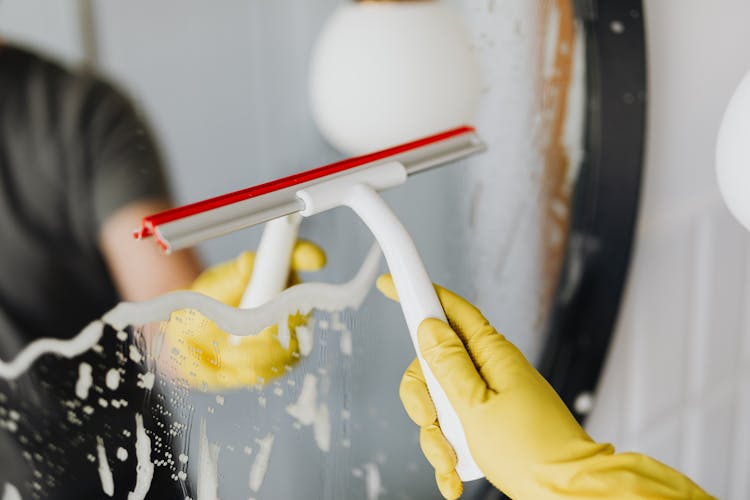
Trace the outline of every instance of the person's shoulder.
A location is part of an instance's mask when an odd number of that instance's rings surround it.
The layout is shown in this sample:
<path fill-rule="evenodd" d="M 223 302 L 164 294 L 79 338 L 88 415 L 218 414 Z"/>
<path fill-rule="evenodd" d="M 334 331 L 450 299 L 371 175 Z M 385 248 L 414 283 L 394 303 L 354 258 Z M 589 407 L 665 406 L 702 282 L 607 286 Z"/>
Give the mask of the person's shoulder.
<path fill-rule="evenodd" d="M 19 45 L 4 43 L 0 47 L 0 66 L 6 75 L 13 75 L 19 79 L 29 78 L 33 75 L 44 74 L 48 78 L 64 79 L 72 77 L 74 73 L 52 58 L 42 53 Z"/>
<path fill-rule="evenodd" d="M 72 66 L 64 64 L 44 52 L 19 45 L 5 42 L 0 45 L 0 72 L 12 75 L 18 80 L 28 82 L 28 80 L 42 80 L 46 86 L 53 86 L 99 93 L 123 95 L 123 91 L 115 85 L 108 79 L 84 66 Z"/>
<path fill-rule="evenodd" d="M 37 102 L 45 102 L 56 109 L 55 113 L 67 113 L 84 114 L 92 110 L 119 112 L 131 108 L 131 97 L 106 77 L 84 66 L 71 66 L 63 64 L 52 57 L 39 51 L 12 44 L 2 44 L 0 48 L 0 74 L 5 74 L 6 84 L 2 86 L 10 90 L 15 87 L 27 99 L 44 97 L 38 93 L 57 98 L 50 100 L 45 99 Z"/>

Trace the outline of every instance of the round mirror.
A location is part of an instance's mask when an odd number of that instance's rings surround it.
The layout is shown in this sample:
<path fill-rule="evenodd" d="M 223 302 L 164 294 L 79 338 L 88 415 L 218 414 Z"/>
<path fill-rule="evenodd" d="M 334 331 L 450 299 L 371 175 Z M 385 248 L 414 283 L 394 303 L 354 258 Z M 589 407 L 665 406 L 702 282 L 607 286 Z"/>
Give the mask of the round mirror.
<path fill-rule="evenodd" d="M 4 0 L 0 5 L 0 64 L 10 51 L 60 59 L 75 73 L 82 64 L 107 76 L 141 111 L 160 150 L 178 205 L 214 196 L 342 159 L 344 151 L 361 153 L 370 140 L 388 146 L 406 131 L 448 125 L 476 110 L 474 125 L 488 147 L 485 152 L 415 177 L 383 195 L 415 242 L 431 279 L 469 299 L 540 368 L 582 420 L 586 415 L 608 344 L 627 267 L 639 188 L 645 97 L 641 2 L 564 0 L 364 2 L 283 0 L 215 5 L 184 1 L 97 3 L 85 1 L 50 7 L 40 1 Z M 278 498 L 291 499 L 341 498 L 394 499 L 438 497 L 432 470 L 419 449 L 419 431 L 405 414 L 397 393 L 402 374 L 415 355 L 401 309 L 375 290 L 374 279 L 387 270 L 367 229 L 350 209 L 338 208 L 302 221 L 300 235 L 325 250 L 327 266 L 300 264 L 291 283 L 304 283 L 258 314 L 237 308 L 252 267 L 261 227 L 237 232 L 198 247 L 206 267 L 232 260 L 207 272 L 188 290 L 127 304 L 111 296 L 85 296 L 86 280 L 108 275 L 94 234 L 85 250 L 55 254 L 61 262 L 97 262 L 76 272 L 80 280 L 61 293 L 72 304 L 96 304 L 98 314 L 71 328 L 65 321 L 62 301 L 39 292 L 31 302 L 46 320 L 32 332 L 14 316 L 10 300 L 23 285 L 4 288 L 0 309 L 3 347 L 0 371 L 0 440 L 12 459 L 0 475 L 8 491 L 24 498 L 110 497 L 119 498 Z M 380 116 L 367 116 L 384 134 L 376 139 L 364 127 L 336 129 L 325 112 L 341 112 L 336 92 L 310 96 L 309 81 L 314 48 L 328 20 L 345 10 L 364 9 L 347 29 L 355 36 L 384 8 L 406 38 L 419 32 L 409 48 L 419 47 L 431 31 L 408 31 L 413 9 L 433 3 L 464 26 L 467 46 L 480 71 L 450 52 L 429 61 L 434 75 L 457 73 L 454 79 L 408 88 L 436 108 L 418 116 L 388 117 L 418 98 L 378 96 Z M 384 59 L 369 77 L 396 94 L 410 83 Z M 499 494 L 481 479 L 466 484 L 465 498 L 492 498 Z M 478 91 L 478 102 L 454 103 L 443 97 L 459 87 Z M 371 98 L 359 84 L 340 89 L 353 104 Z M 62 125 L 50 127 L 52 137 L 67 137 Z M 353 127 L 366 118 L 348 109 Z M 330 71 L 316 67 L 312 79 L 328 77 Z M 87 195 L 69 189 L 63 200 Z M 134 260 L 127 271 L 144 272 Z M 76 107 L 75 95 L 64 102 Z"/>

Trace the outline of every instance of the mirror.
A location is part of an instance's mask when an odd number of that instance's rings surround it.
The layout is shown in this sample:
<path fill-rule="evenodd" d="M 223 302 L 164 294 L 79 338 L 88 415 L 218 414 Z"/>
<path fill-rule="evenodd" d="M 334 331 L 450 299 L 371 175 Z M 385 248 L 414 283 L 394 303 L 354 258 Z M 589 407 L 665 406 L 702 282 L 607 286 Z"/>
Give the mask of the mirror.
<path fill-rule="evenodd" d="M 5 350 L 0 394 L 3 449 L 16 450 L 23 456 L 0 477 L 24 498 L 61 498 L 73 479 L 79 492 L 123 498 L 343 498 L 394 499 L 438 497 L 432 470 L 420 452 L 418 431 L 405 414 L 398 397 L 398 382 L 414 355 L 400 308 L 374 290 L 374 279 L 386 266 L 370 253 L 373 237 L 350 210 L 339 208 L 304 221 L 300 235 L 323 247 L 329 264 L 319 272 L 302 274 L 303 282 L 346 284 L 362 276 L 362 302 L 328 310 L 315 307 L 272 312 L 247 335 L 273 330 L 292 353 L 270 377 L 247 373 L 243 387 L 222 385 L 221 379 L 206 379 L 209 368 L 226 365 L 234 344 L 219 332 L 208 340 L 205 331 L 219 329 L 213 321 L 245 322 L 247 312 L 231 308 L 208 314 L 205 303 L 184 291 L 172 296 L 154 312 L 147 302 L 105 310 L 79 337 L 79 350 L 68 359 L 47 353 L 36 359 L 24 344 Z M 539 360 L 567 248 L 573 193 L 584 157 L 586 86 L 586 38 L 571 0 L 474 2 L 446 1 L 464 20 L 481 67 L 481 92 L 476 127 L 488 145 L 488 152 L 420 176 L 384 195 L 417 244 L 432 279 L 469 299 L 532 360 Z M 0 32 L 8 44 L 24 44 L 73 66 L 87 65 L 107 76 L 136 103 L 153 130 L 178 204 L 199 200 L 342 159 L 316 129 L 308 101 L 308 72 L 312 47 L 326 20 L 343 1 L 237 1 L 216 6 L 197 1 L 54 3 L 7 0 L 0 3 Z M 253 228 L 207 242 L 198 249 L 205 265 L 219 264 L 257 246 L 261 228 Z M 485 482 L 466 483 L 467 498 L 484 493 Z M 78 332 L 49 330 L 37 336 L 71 338 Z M 251 348 L 240 352 L 251 363 L 257 352 Z"/>

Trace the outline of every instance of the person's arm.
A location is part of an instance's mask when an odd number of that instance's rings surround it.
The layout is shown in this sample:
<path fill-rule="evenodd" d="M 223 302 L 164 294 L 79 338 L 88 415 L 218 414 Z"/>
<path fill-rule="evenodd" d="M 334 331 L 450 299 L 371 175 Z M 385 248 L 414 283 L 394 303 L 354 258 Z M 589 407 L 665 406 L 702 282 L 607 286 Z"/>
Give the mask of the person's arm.
<path fill-rule="evenodd" d="M 136 240 L 131 236 L 133 231 L 140 226 L 142 218 L 148 215 L 171 208 L 166 200 L 153 199 L 135 201 L 118 209 L 103 222 L 99 235 L 99 247 L 121 298 L 128 301 L 140 301 L 149 299 L 172 290 L 189 288 L 203 268 L 193 250 L 184 250 L 167 256 L 158 251 L 155 245 Z"/>
<path fill-rule="evenodd" d="M 436 319 L 425 319 L 418 329 L 420 351 L 460 418 L 474 459 L 492 484 L 516 500 L 558 500 L 616 498 L 639 499 L 708 499 L 713 498 L 681 473 L 647 456 L 636 453 L 616 453 L 610 444 L 594 442 L 577 422 L 555 391 L 515 346 L 493 328 L 476 308 L 454 293 L 436 286 L 436 290 L 450 324 Z M 420 444 L 426 457 L 436 470 L 436 480 L 442 495 L 449 499 L 461 496 L 463 486 L 455 470 L 456 456 L 440 429 L 419 363 L 415 360 L 406 371 L 400 387 L 400 396 L 410 418 L 421 427 Z M 382 276 L 376 286 L 389 298 L 398 300 L 391 276 Z"/>
<path fill-rule="evenodd" d="M 128 97 L 108 83 L 90 75 L 82 74 L 73 78 L 64 100 L 78 104 L 69 108 L 77 109 L 75 134 L 69 136 L 79 139 L 70 142 L 70 149 L 85 161 L 70 162 L 71 177 L 79 179 L 86 195 L 74 199 L 79 219 L 87 221 L 80 240 L 95 244 L 105 263 L 120 298 L 129 301 L 147 300 L 163 293 L 182 288 L 188 288 L 201 271 L 201 266 L 194 252 L 184 251 L 167 256 L 160 253 L 154 245 L 137 241 L 132 237 L 133 231 L 140 227 L 142 218 L 157 212 L 172 208 L 171 199 L 163 163 L 153 134 Z"/>

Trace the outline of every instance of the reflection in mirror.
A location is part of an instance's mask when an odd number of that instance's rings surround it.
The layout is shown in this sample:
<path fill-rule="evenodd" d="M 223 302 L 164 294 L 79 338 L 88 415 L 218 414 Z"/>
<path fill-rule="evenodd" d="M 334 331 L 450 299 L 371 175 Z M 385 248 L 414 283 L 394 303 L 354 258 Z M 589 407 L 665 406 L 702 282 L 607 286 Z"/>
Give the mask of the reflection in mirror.
<path fill-rule="evenodd" d="M 375 277 L 386 270 L 367 230 L 349 210 L 337 209 L 305 221 L 299 231 L 324 248 L 330 264 L 258 310 L 242 310 L 220 290 L 199 287 L 136 303 L 122 302 L 75 336 L 76 330 L 34 332 L 35 341 L 4 348 L 0 372 L 0 448 L 18 451 L 19 459 L 0 472 L 7 492 L 17 490 L 23 498 L 65 498 L 73 483 L 80 498 L 340 498 L 395 499 L 436 497 L 434 473 L 419 449 L 419 431 L 406 416 L 398 396 L 399 380 L 414 354 L 400 309 L 372 290 Z M 570 186 L 575 177 L 581 131 L 582 43 L 576 34 L 570 1 L 468 2 L 445 2 L 462 15 L 480 64 L 482 88 L 475 125 L 489 145 L 488 153 L 419 177 L 385 196 L 416 242 L 432 279 L 467 297 L 532 360 L 538 355 L 548 302 L 561 264 Z M 238 2 L 218 7 L 195 1 L 97 3 L 87 19 L 93 24 L 97 51 L 83 51 L 72 39 L 77 12 L 53 14 L 45 31 L 29 21 L 20 0 L 4 0 L 0 5 L 0 26 L 7 37 L 45 48 L 75 65 L 94 53 L 94 65 L 128 91 L 150 119 L 164 155 L 177 203 L 196 201 L 341 158 L 318 133 L 306 100 L 311 49 L 328 16 L 343 2 Z M 230 260 L 256 246 L 260 230 L 250 230 L 209 242 L 198 249 L 207 264 Z M 482 484 L 466 483 L 469 499 Z M 97 252 L 78 256 L 101 264 Z M 89 300 L 71 287 L 69 299 Z"/>

